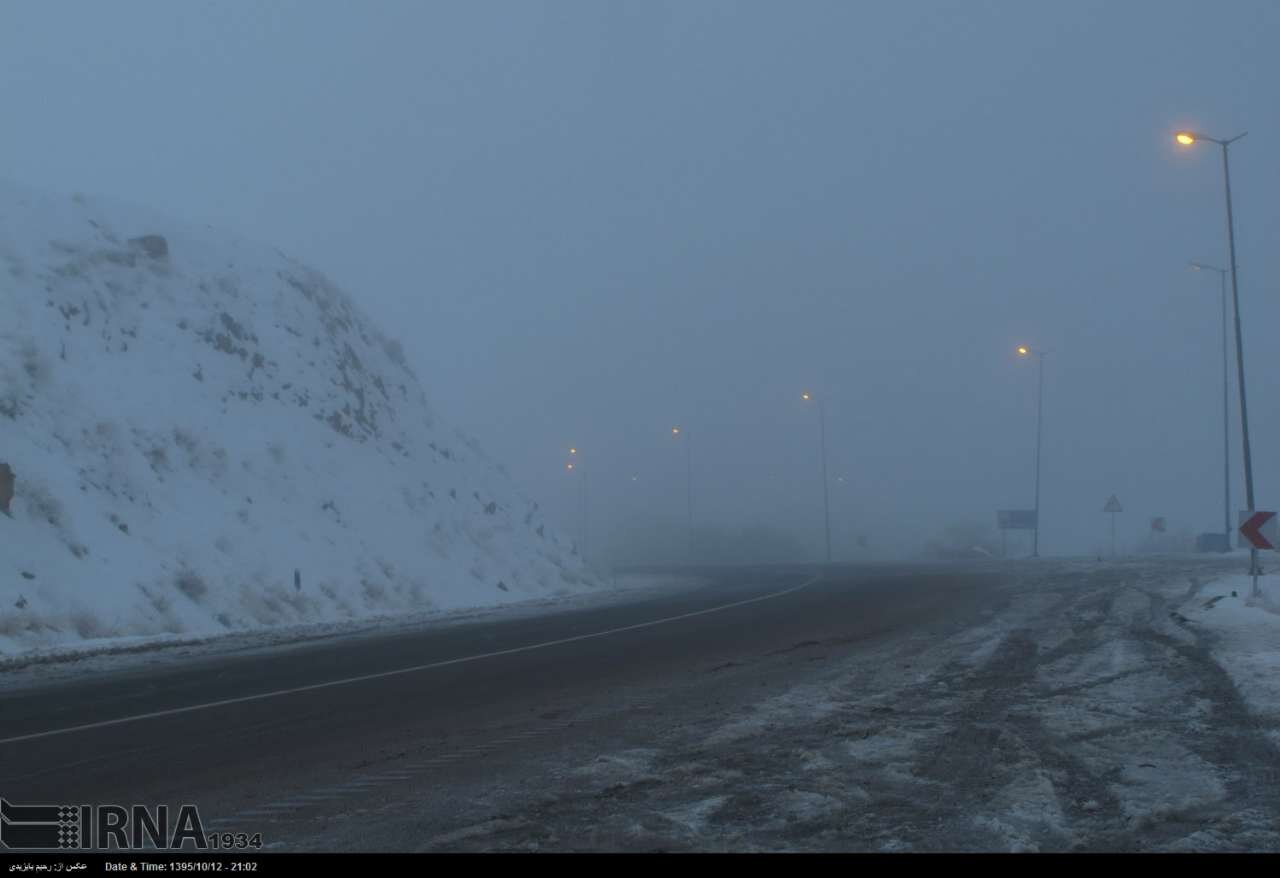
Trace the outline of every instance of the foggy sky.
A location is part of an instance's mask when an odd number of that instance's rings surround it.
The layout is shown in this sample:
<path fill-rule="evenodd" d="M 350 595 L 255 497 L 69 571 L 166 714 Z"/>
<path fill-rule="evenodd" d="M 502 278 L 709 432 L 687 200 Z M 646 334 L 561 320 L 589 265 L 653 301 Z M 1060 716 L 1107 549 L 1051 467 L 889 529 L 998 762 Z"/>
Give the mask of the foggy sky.
<path fill-rule="evenodd" d="M 1036 366 L 1013 358 L 1016 343 L 1052 349 L 1046 368 L 1042 552 L 1090 553 L 1109 539 L 1104 500 L 1119 494 L 1121 541 L 1139 540 L 1156 514 L 1191 532 L 1222 528 L 1218 278 L 1186 270 L 1188 259 L 1227 264 L 1221 164 L 1218 147 L 1175 148 L 1171 132 L 1186 126 L 1220 137 L 1250 132 L 1231 150 L 1258 507 L 1280 504 L 1280 303 L 1278 299 L 1280 6 L 1272 1 L 1052 2 L 521 2 L 0 0 L 0 174 L 31 185 L 119 197 L 275 244 L 328 274 L 404 345 L 440 415 L 476 436 L 572 534 L 577 530 L 577 485 L 564 469 L 567 446 L 577 445 L 590 472 L 593 530 L 602 532 L 636 514 L 684 515 L 684 451 L 669 431 L 678 422 L 693 442 L 696 518 L 721 525 L 778 524 L 813 535 L 822 524 L 817 412 L 799 399 L 805 389 L 826 399 L 837 555 L 858 532 L 879 548 L 914 546 L 956 520 L 993 521 L 995 509 L 1032 505 Z M 1237 408 L 1232 390 L 1233 507 L 1244 507 Z"/>

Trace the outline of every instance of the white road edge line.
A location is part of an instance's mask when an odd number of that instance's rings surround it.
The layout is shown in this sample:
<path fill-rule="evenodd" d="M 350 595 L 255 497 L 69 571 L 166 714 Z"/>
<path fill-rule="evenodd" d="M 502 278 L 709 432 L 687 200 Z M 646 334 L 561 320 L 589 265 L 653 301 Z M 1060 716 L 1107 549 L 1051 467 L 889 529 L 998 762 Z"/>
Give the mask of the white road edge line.
<path fill-rule="evenodd" d="M 445 660 L 414 666 L 251 695 L 162 710 L 91 723 L 0 739 L 0 745 L 5 745 L 204 710 L 262 700 L 424 671 L 433 669 L 526 652 L 657 626 L 787 596 L 808 587 L 822 579 L 820 574 L 791 588 L 768 594 L 674 616 L 545 642 Z"/>

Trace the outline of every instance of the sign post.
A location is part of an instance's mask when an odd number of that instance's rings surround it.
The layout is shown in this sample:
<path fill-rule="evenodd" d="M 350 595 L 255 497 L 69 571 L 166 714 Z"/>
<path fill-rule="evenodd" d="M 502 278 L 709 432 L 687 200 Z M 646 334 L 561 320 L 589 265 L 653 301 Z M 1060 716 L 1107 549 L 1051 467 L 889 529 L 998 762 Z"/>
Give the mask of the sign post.
<path fill-rule="evenodd" d="M 1102 510 L 1111 514 L 1111 557 L 1116 558 L 1116 514 L 1123 511 L 1121 504 L 1116 495 L 1112 494 Z"/>
<path fill-rule="evenodd" d="M 1255 554 L 1258 549 L 1275 550 L 1280 544 L 1280 522 L 1275 511 L 1262 511 L 1247 510 L 1239 512 L 1238 519 L 1241 538 L 1240 546 L 1248 545 Z M 1252 594 L 1258 596 L 1258 564 L 1254 563 L 1250 567 L 1253 578 Z"/>
<path fill-rule="evenodd" d="M 1028 510 L 997 510 L 997 524 L 1002 536 L 1002 555 L 1007 554 L 1006 533 L 1010 530 L 1038 530 L 1038 515 L 1035 509 Z"/>

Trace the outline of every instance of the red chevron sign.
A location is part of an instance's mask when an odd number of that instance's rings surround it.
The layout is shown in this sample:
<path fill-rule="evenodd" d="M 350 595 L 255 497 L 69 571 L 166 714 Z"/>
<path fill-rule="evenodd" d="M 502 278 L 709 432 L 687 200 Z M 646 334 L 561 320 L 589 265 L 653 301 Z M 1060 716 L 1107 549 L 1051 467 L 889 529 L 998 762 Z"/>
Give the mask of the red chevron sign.
<path fill-rule="evenodd" d="M 1273 550 L 1280 541 L 1277 531 L 1278 522 L 1276 511 L 1241 511 L 1239 515 L 1239 532 L 1252 548 L 1260 549 Z"/>

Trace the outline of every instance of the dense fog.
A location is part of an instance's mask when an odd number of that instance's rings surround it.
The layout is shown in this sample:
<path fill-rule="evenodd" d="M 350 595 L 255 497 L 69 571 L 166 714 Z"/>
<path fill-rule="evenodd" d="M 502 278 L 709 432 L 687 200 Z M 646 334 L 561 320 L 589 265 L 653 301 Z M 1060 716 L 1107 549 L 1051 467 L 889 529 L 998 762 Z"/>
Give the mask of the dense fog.
<path fill-rule="evenodd" d="M 820 557 L 824 551 L 820 405 L 824 406 L 832 551 L 838 561 L 1001 545 L 994 513 L 1033 505 L 1038 362 L 1044 356 L 1041 553 L 1090 555 L 1111 550 L 1107 497 L 1117 495 L 1120 551 L 1183 548 L 1196 533 L 1223 529 L 1221 300 L 1218 274 L 1188 270 L 1189 260 L 1227 265 L 1222 159 L 1215 144 L 1176 145 L 1175 130 L 1244 137 L 1230 151 L 1258 508 L 1274 508 L 1280 473 L 1271 451 L 1280 439 L 1276 213 L 1280 7 L 1273 3 L 938 2 L 367 2 L 118 2 L 4 3 L 0 13 L 1 175 L 27 185 L 120 198 L 274 245 L 325 272 L 401 344 L 436 410 L 474 435 L 533 499 L 600 564 L 684 559 L 752 562 Z M 1232 507 L 1244 507 L 1234 358 L 1229 416 Z M 1030 550 L 1022 532 L 1009 535 L 1010 552 Z M 1168 530 L 1152 543 L 1151 518 L 1165 517 Z"/>

